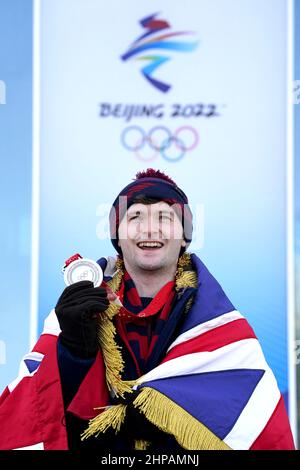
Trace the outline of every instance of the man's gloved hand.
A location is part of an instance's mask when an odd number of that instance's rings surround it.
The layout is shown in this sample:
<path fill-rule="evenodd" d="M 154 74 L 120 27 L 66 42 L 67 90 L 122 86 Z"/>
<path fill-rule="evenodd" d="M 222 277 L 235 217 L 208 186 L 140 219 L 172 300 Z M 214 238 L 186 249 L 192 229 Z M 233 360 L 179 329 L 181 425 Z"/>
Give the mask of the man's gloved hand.
<path fill-rule="evenodd" d="M 86 358 L 95 356 L 97 352 L 97 313 L 103 312 L 109 305 L 106 289 L 102 287 L 94 287 L 92 281 L 80 281 L 65 288 L 56 305 L 55 310 L 62 332 L 60 336 L 61 343 L 69 349 L 71 353 L 79 357 Z"/>

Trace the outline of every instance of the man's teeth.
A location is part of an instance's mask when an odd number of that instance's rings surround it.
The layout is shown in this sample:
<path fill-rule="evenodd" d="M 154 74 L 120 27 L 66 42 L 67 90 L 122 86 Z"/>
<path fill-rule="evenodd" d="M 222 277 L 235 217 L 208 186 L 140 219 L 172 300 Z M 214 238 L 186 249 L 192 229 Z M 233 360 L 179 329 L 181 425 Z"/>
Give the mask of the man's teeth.
<path fill-rule="evenodd" d="M 141 247 L 154 248 L 159 248 L 163 246 L 163 244 L 159 242 L 140 242 L 139 244 L 138 242 L 138 247 L 143 248 Z"/>

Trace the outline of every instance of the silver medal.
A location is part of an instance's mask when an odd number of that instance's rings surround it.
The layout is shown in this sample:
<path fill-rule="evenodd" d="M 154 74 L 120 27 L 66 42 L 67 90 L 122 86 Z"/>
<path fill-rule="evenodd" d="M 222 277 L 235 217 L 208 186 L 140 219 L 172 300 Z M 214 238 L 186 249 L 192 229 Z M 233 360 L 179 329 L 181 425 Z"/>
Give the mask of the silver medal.
<path fill-rule="evenodd" d="M 103 273 L 101 268 L 98 263 L 92 260 L 85 258 L 81 258 L 71 262 L 64 270 L 64 280 L 66 285 L 68 286 L 74 283 L 85 280 L 93 282 L 95 288 L 96 287 L 100 286 L 103 280 Z"/>

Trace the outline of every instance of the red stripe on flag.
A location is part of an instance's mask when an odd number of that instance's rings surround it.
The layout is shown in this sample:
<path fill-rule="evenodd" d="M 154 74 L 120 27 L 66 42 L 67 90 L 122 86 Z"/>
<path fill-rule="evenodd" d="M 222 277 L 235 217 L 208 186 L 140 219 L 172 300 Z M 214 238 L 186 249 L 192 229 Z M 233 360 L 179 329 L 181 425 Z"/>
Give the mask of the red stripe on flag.
<path fill-rule="evenodd" d="M 99 351 L 95 361 L 87 373 L 76 394 L 69 406 L 68 411 L 85 420 L 93 418 L 101 412 L 101 408 L 107 406 L 109 401 L 109 394 L 106 382 L 106 377 L 104 361 L 101 351 Z"/>
<path fill-rule="evenodd" d="M 44 355 L 48 353 L 48 351 L 52 349 L 53 348 L 53 344 L 56 344 L 58 336 L 46 333 L 43 333 L 40 337 L 35 345 L 32 350 L 34 352 L 38 352 L 44 354 Z"/>
<path fill-rule="evenodd" d="M 294 450 L 295 448 L 293 437 L 291 431 L 290 426 L 283 399 L 282 395 L 271 417 L 262 432 L 255 441 L 250 448 L 250 450 Z"/>
<path fill-rule="evenodd" d="M 205 333 L 199 335 L 176 346 L 170 351 L 162 362 L 165 362 L 183 355 L 199 352 L 208 351 L 212 351 L 237 341 L 250 338 L 256 338 L 255 334 L 253 330 L 245 319 L 239 319 L 215 328 Z"/>
<path fill-rule="evenodd" d="M 4 402 L 7 397 L 9 396 L 10 392 L 8 388 L 9 387 L 6 387 L 0 396 L 0 405 Z"/>
<path fill-rule="evenodd" d="M 3 402 L 0 411 L 1 432 L 0 447 L 1 450 L 19 448 L 43 442 L 45 450 L 64 450 L 68 448 L 66 428 L 63 424 L 64 411 L 60 379 L 57 361 L 57 337 L 48 334 L 46 339 L 48 352 L 42 361 L 37 372 L 32 376 L 25 376 Z"/>

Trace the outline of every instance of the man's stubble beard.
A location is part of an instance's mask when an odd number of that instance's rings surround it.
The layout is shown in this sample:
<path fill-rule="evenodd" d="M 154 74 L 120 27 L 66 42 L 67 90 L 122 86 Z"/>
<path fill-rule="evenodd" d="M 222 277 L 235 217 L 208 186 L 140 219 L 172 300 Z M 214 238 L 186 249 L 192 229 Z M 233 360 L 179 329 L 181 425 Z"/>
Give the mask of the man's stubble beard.
<path fill-rule="evenodd" d="M 161 260 L 152 265 L 147 263 L 141 262 L 137 262 L 137 267 L 140 272 L 143 271 L 149 271 L 154 273 L 157 272 L 167 272 L 172 270 L 173 266 L 166 263 L 165 260 Z M 177 261 L 176 264 L 177 266 Z"/>

